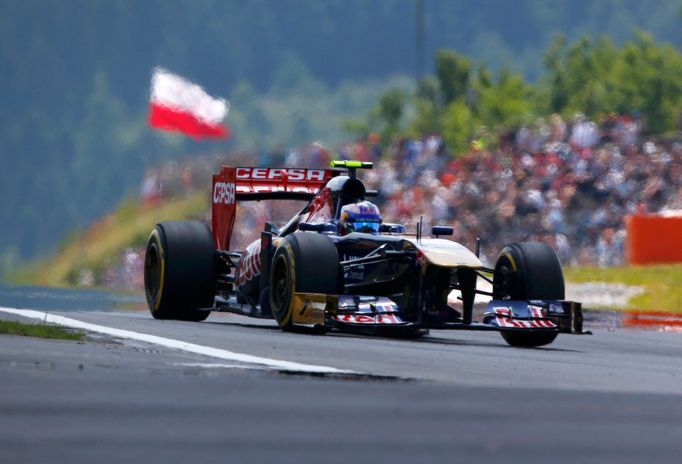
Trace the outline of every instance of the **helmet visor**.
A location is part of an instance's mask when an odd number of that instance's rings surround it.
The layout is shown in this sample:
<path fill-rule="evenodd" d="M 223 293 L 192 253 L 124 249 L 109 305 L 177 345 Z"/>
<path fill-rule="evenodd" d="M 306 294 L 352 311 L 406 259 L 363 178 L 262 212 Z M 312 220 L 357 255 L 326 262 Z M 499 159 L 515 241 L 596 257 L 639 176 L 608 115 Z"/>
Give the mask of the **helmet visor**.
<path fill-rule="evenodd" d="M 356 221 L 347 223 L 348 229 L 355 232 L 370 233 L 375 234 L 379 232 L 380 226 L 380 222 L 372 221 Z"/>

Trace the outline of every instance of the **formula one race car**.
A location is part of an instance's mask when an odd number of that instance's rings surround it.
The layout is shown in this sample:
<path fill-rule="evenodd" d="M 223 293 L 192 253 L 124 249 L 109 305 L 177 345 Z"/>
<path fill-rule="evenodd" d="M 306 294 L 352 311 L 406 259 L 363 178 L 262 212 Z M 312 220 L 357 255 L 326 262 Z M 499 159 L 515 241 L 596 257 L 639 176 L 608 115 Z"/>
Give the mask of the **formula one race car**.
<path fill-rule="evenodd" d="M 452 235 L 452 227 L 433 226 L 430 239 L 424 236 L 421 224 L 416 224 L 416 233 L 407 234 L 404 225 L 382 222 L 377 208 L 365 199 L 379 194 L 366 188 L 356 174 L 358 169 L 372 167 L 371 162 L 333 161 L 331 169 L 224 167 L 213 178 L 212 203 L 212 229 L 200 222 L 164 222 L 155 226 L 149 239 L 145 255 L 144 278 L 147 299 L 153 318 L 203 321 L 211 311 L 226 311 L 259 318 L 273 318 L 282 329 L 323 333 L 335 329 L 394 335 L 420 336 L 432 329 L 497 330 L 510 345 L 529 347 L 550 344 L 560 331 L 581 331 L 581 304 L 564 300 L 564 278 L 556 254 L 542 242 L 511 243 L 501 250 L 494 268 L 486 268 L 475 253 L 455 242 L 438 237 Z M 294 199 L 306 201 L 306 205 L 281 229 L 267 222 L 258 239 L 241 251 L 229 250 L 238 201 Z M 476 293 L 491 297 L 480 322 L 472 321 Z M 478 276 L 492 284 L 492 292 L 477 289 Z M 459 302 L 453 303 L 447 298 L 451 292 L 459 292 Z"/>

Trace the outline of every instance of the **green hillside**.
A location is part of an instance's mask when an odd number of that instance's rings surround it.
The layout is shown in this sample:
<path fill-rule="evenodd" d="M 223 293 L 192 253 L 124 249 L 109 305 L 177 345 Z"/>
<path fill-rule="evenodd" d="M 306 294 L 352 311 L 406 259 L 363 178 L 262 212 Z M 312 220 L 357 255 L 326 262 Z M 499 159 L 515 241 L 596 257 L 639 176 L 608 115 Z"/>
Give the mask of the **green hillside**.
<path fill-rule="evenodd" d="M 133 200 L 127 200 L 121 203 L 114 212 L 103 217 L 84 230 L 70 235 L 62 244 L 54 255 L 44 259 L 39 259 L 19 269 L 10 279 L 13 283 L 65 287 L 77 285 L 79 277 L 85 271 L 93 275 L 94 283 L 98 283 L 102 274 L 110 267 L 118 265 L 121 255 L 126 248 L 144 246 L 154 225 L 161 221 L 176 220 L 202 220 L 206 217 L 209 201 L 205 193 L 195 193 L 188 197 L 165 201 L 160 205 L 147 206 Z"/>

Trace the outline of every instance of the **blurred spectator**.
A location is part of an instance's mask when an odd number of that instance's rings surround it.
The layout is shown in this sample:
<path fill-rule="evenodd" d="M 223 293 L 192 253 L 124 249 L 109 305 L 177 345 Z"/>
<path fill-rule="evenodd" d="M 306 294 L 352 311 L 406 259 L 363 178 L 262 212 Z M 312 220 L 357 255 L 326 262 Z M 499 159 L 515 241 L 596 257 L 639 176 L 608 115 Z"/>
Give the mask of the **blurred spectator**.
<path fill-rule="evenodd" d="M 616 233 L 611 227 L 603 229 L 595 248 L 598 263 L 600 267 L 614 266 L 623 264 L 623 238 L 621 233 Z"/>
<path fill-rule="evenodd" d="M 160 201 L 162 189 L 161 188 L 161 182 L 155 169 L 149 169 L 145 175 L 142 184 L 140 193 L 143 206 L 151 206 L 156 204 Z"/>

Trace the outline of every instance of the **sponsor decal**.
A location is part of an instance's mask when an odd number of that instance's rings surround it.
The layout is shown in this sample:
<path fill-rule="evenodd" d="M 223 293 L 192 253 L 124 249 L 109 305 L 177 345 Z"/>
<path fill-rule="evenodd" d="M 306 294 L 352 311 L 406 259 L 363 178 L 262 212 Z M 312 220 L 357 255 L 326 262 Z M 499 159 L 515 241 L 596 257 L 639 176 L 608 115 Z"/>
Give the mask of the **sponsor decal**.
<path fill-rule="evenodd" d="M 533 305 L 529 305 L 529 309 L 533 318 L 537 318 L 533 322 L 537 323 L 539 327 L 548 327 L 546 328 L 556 327 L 556 324 L 546 319 L 547 318 L 546 311 L 543 307 Z"/>
<path fill-rule="evenodd" d="M 260 240 L 250 244 L 244 252 L 238 264 L 235 279 L 237 286 L 242 286 L 248 281 L 259 276 L 261 272 L 260 252 L 261 248 Z"/>
<path fill-rule="evenodd" d="M 360 303 L 358 306 L 358 310 L 359 312 L 368 313 L 372 313 L 374 308 L 373 307 L 373 303 L 365 302 L 364 303 Z"/>
<path fill-rule="evenodd" d="M 236 190 L 240 193 L 259 193 L 282 192 L 287 192 L 314 193 L 318 190 L 317 186 L 310 187 L 303 185 L 299 186 L 293 185 L 289 185 L 286 187 L 282 185 L 263 184 L 259 185 L 238 185 Z"/>
<path fill-rule="evenodd" d="M 398 305 L 393 302 L 380 302 L 375 305 L 376 310 L 380 312 L 387 313 L 394 312 L 398 311 Z"/>
<path fill-rule="evenodd" d="M 355 302 L 353 296 L 341 296 L 339 300 L 339 308 L 345 310 L 354 310 L 372 314 L 379 313 L 393 313 L 399 311 L 398 305 L 389 299 L 384 297 L 380 297 L 375 301 L 363 301 L 357 304 Z"/>
<path fill-rule="evenodd" d="M 227 182 L 215 182 L 213 190 L 213 203 L 218 204 L 224 204 L 228 205 L 235 204 L 236 196 L 235 197 L 236 188 L 235 183 Z"/>
<path fill-rule="evenodd" d="M 553 328 L 557 326 L 554 323 L 545 319 L 541 307 L 530 305 L 529 307 L 532 317 L 541 319 L 528 320 L 514 319 L 512 317 L 513 315 L 510 308 L 506 307 L 494 307 L 493 311 L 496 315 L 496 322 L 499 327 L 508 328 Z"/>
<path fill-rule="evenodd" d="M 332 171 L 321 169 L 285 168 L 243 167 L 235 168 L 236 184 L 236 192 L 242 193 L 298 192 L 307 193 L 316 193 L 325 181 L 332 177 Z"/>
<path fill-rule="evenodd" d="M 513 320 L 511 318 L 511 312 L 510 308 L 506 307 L 494 307 L 493 312 L 497 315 L 496 318 L 497 325 L 500 327 L 516 327 Z"/>
<path fill-rule="evenodd" d="M 546 317 L 543 313 L 543 308 L 538 306 L 533 305 L 529 305 L 529 309 L 531 313 L 531 316 L 535 318 L 542 318 Z"/>
<path fill-rule="evenodd" d="M 355 324 L 384 324 L 388 325 L 395 324 L 399 324 L 403 322 L 396 314 L 378 314 L 373 316 L 367 315 L 345 314 L 335 316 L 335 319 L 340 322 Z"/>
<path fill-rule="evenodd" d="M 340 301 L 339 304 L 339 308 L 345 309 L 348 308 L 355 308 L 355 304 L 351 299 L 350 301 L 346 300 L 347 301 Z"/>
<path fill-rule="evenodd" d="M 241 167 L 236 170 L 237 180 L 281 180 L 291 182 L 297 182 L 314 181 L 321 182 L 325 180 L 327 171 L 318 169 L 284 168 L 261 168 Z"/>

